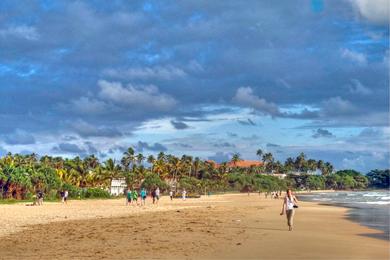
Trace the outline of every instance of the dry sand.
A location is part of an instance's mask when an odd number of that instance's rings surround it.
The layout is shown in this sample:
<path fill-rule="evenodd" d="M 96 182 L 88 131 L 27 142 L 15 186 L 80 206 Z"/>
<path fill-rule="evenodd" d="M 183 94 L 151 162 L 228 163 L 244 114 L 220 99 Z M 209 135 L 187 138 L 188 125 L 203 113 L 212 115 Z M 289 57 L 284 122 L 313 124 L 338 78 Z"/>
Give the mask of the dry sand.
<path fill-rule="evenodd" d="M 166 197 L 162 198 L 158 207 L 148 201 L 149 205 L 142 207 L 125 206 L 124 200 L 105 200 L 71 201 L 66 205 L 55 203 L 48 203 L 40 207 L 29 207 L 22 205 L 0 205 L 0 222 L 3 226 L 0 230 L 0 259 L 123 259 L 127 258 L 156 259 L 295 259 L 389 259 L 389 242 L 364 235 L 380 233 L 345 219 L 347 209 L 337 207 L 323 206 L 313 203 L 301 202 L 296 214 L 294 232 L 287 231 L 285 216 L 279 216 L 282 201 L 266 199 L 255 194 L 230 194 L 205 197 L 200 199 L 176 200 L 172 202 Z"/>

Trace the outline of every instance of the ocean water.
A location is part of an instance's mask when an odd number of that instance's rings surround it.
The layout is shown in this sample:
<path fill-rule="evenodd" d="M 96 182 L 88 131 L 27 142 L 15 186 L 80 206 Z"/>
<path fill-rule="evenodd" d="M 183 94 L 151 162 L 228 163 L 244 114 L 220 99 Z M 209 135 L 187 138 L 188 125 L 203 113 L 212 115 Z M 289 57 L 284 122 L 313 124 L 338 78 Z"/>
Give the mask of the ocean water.
<path fill-rule="evenodd" d="M 390 240 L 390 191 L 355 191 L 353 192 L 337 192 L 323 193 L 301 194 L 297 196 L 299 200 L 306 201 L 312 201 L 330 205 L 341 206 L 349 208 L 348 217 L 349 219 L 360 223 L 366 226 L 382 231 L 384 233 L 379 233 L 371 236 L 383 239 Z"/>

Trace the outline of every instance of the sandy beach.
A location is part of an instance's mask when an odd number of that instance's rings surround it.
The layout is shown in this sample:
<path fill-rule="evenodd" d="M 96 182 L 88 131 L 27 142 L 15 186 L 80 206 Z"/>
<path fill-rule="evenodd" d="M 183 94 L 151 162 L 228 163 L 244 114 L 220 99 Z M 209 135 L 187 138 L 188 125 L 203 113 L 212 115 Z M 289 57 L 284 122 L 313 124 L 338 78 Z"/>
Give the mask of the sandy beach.
<path fill-rule="evenodd" d="M 150 259 L 325 259 L 389 259 L 389 242 L 368 236 L 380 232 L 350 221 L 345 218 L 348 209 L 338 207 L 324 206 L 315 203 L 301 202 L 296 214 L 294 231 L 288 232 L 285 216 L 279 216 L 282 200 L 270 200 L 256 194 L 229 194 L 221 195 L 205 196 L 199 199 L 178 200 L 170 201 L 168 197 L 163 197 L 158 206 L 152 204 L 149 198 L 145 207 L 125 206 L 124 199 L 106 200 L 70 201 L 68 205 L 57 203 L 46 203 L 40 207 L 28 207 L 23 204 L 13 205 L 0 205 L 2 229 L 0 229 L 0 259 L 122 259 L 127 258 Z"/>

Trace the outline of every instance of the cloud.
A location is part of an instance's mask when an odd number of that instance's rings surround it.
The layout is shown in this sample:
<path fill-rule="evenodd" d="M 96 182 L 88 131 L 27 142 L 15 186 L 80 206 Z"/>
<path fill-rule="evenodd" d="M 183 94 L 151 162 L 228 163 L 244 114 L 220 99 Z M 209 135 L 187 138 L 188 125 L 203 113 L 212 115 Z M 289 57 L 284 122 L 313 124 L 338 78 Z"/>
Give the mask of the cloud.
<path fill-rule="evenodd" d="M 315 130 L 314 134 L 311 136 L 314 138 L 327 138 L 334 137 L 334 135 L 329 131 L 325 129 L 320 128 L 316 130 Z"/>
<path fill-rule="evenodd" d="M 7 154 L 7 152 L 4 148 L 0 146 L 0 156 L 3 156 Z"/>
<path fill-rule="evenodd" d="M 182 69 L 172 66 L 158 66 L 154 67 L 142 67 L 144 68 L 139 67 L 126 69 L 107 69 L 103 71 L 103 75 L 115 78 L 132 80 L 135 79 L 146 79 L 148 80 L 153 79 L 170 80 L 176 78 L 181 78 L 187 75 Z"/>
<path fill-rule="evenodd" d="M 360 81 L 356 79 L 351 79 L 352 85 L 349 86 L 349 91 L 354 94 L 364 95 L 368 95 L 372 94 L 372 90 L 363 85 Z"/>
<path fill-rule="evenodd" d="M 388 25 L 389 23 L 389 1 L 387 0 L 350 0 L 350 1 L 355 8 L 359 11 L 360 15 L 369 21 L 375 24 Z"/>
<path fill-rule="evenodd" d="M 96 154 L 94 155 L 98 154 L 98 150 L 97 149 L 93 144 L 92 142 L 88 141 L 86 142 L 84 142 L 84 143 L 87 148 L 88 155 L 89 154 Z"/>
<path fill-rule="evenodd" d="M 176 101 L 173 97 L 159 92 L 159 90 L 155 85 L 135 86 L 130 84 L 126 87 L 122 86 L 122 84 L 118 82 L 110 82 L 103 80 L 99 80 L 98 84 L 100 88 L 99 97 L 103 99 L 114 103 L 115 104 L 133 107 L 141 106 L 142 109 L 153 110 L 158 110 L 165 111 L 170 110 L 176 105 Z"/>
<path fill-rule="evenodd" d="M 321 113 L 324 117 L 328 117 L 352 114 L 358 111 L 357 110 L 357 109 L 351 102 L 340 97 L 333 97 L 329 99 L 322 102 L 322 108 Z"/>
<path fill-rule="evenodd" d="M 19 26 L 12 26 L 5 29 L 0 29 L 0 36 L 4 38 L 10 37 L 16 37 L 24 39 L 31 41 L 35 41 L 39 39 L 39 33 L 38 33 L 36 28 L 32 26 L 21 25 Z"/>
<path fill-rule="evenodd" d="M 253 89 L 250 87 L 242 87 L 238 88 L 234 97 L 233 96 L 233 101 L 238 104 L 240 105 L 247 106 L 253 108 L 257 111 L 267 115 L 275 116 L 279 116 L 281 114 L 278 107 L 275 104 L 267 102 L 266 100 L 257 96 L 253 93 Z"/>
<path fill-rule="evenodd" d="M 164 152 L 168 150 L 168 148 L 163 145 L 159 143 L 150 144 L 146 142 L 139 141 L 135 146 L 135 150 L 139 152 L 144 152 L 142 151 L 147 150 L 155 152 Z"/>
<path fill-rule="evenodd" d="M 267 143 L 266 146 L 268 148 L 276 148 L 281 146 L 276 144 L 271 143 Z"/>
<path fill-rule="evenodd" d="M 52 151 L 56 153 L 64 153 L 79 154 L 83 154 L 87 151 L 85 149 L 81 148 L 77 145 L 72 143 L 61 143 L 57 146 L 52 148 Z"/>
<path fill-rule="evenodd" d="M 362 53 L 357 52 L 347 49 L 342 49 L 340 50 L 342 58 L 348 59 L 352 61 L 357 63 L 358 64 L 363 65 L 367 63 L 367 59 L 365 55 Z"/>
<path fill-rule="evenodd" d="M 231 156 L 232 158 L 232 153 L 217 152 L 213 155 L 208 157 L 209 160 L 212 160 L 217 162 L 218 163 L 226 162 L 230 161 Z"/>
<path fill-rule="evenodd" d="M 113 127 L 100 126 L 96 126 L 88 123 L 82 120 L 78 120 L 73 123 L 71 123 L 71 125 L 74 131 L 82 137 L 118 137 L 123 135 L 119 130 Z"/>
<path fill-rule="evenodd" d="M 185 123 L 180 121 L 176 121 L 172 120 L 170 122 L 174 128 L 180 130 L 184 129 L 188 129 L 190 127 Z"/>
<path fill-rule="evenodd" d="M 230 132 L 227 132 L 227 136 L 231 138 L 235 138 L 238 137 L 238 134 Z"/>
<path fill-rule="evenodd" d="M 236 147 L 235 144 L 234 144 L 227 142 L 221 142 L 223 143 L 218 143 L 213 145 L 214 147 L 221 148 L 234 148 Z"/>
<path fill-rule="evenodd" d="M 244 125 L 257 126 L 255 125 L 257 124 L 250 119 L 245 120 L 247 121 L 241 120 L 237 120 L 238 123 L 242 125 Z"/>
<path fill-rule="evenodd" d="M 189 144 L 183 143 L 173 143 L 172 145 L 182 148 L 193 148 L 193 146 Z"/>
<path fill-rule="evenodd" d="M 108 104 L 103 101 L 88 97 L 80 97 L 79 99 L 73 100 L 68 103 L 64 104 L 64 103 L 58 105 L 59 109 L 65 112 L 69 112 L 70 111 L 76 113 L 76 114 L 95 115 L 110 113 L 112 110 Z"/>
<path fill-rule="evenodd" d="M 35 137 L 31 134 L 23 130 L 17 129 L 16 129 L 14 133 L 9 134 L 4 137 L 4 140 L 6 144 L 13 145 L 22 145 L 35 144 L 36 142 Z"/>

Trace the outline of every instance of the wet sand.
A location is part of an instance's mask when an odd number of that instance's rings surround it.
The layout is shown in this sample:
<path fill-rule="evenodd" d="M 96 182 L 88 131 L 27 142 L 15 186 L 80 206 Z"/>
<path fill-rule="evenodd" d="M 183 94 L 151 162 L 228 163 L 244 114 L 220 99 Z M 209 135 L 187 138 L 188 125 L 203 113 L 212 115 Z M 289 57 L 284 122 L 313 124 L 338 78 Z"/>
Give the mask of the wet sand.
<path fill-rule="evenodd" d="M 0 229 L 0 259 L 122 259 L 126 258 L 135 259 L 308 259 L 389 259 L 389 242 L 369 237 L 380 232 L 346 220 L 347 209 L 338 207 L 322 206 L 315 203 L 301 202 L 296 214 L 294 231 L 288 232 L 285 216 L 279 216 L 282 200 L 266 199 L 255 194 L 230 194 L 205 197 L 200 199 L 176 200 L 172 202 L 165 196 L 161 200 L 159 206 L 151 205 L 150 198 L 146 207 L 124 206 L 124 199 L 116 200 L 70 201 L 68 205 L 62 205 L 58 203 L 48 203 L 41 207 L 27 207 L 23 205 L 0 205 L 0 220 L 4 228 Z"/>

